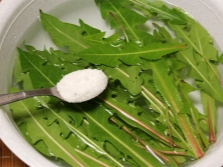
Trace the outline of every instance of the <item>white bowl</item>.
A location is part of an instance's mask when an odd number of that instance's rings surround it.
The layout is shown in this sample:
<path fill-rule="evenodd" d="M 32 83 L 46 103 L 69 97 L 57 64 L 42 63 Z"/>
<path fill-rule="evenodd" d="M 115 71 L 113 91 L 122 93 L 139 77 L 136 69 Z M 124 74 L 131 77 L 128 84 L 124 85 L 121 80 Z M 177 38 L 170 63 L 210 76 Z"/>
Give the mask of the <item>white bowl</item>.
<path fill-rule="evenodd" d="M 46 41 L 45 46 L 51 46 L 51 44 L 40 28 L 38 23 L 39 9 L 41 9 L 45 12 L 50 13 L 60 18 L 64 21 L 75 23 L 77 23 L 79 17 L 88 23 L 101 29 L 108 30 L 104 23 L 100 19 L 101 17 L 99 11 L 97 10 L 93 0 L 24 0 L 3 0 L 0 4 L 0 86 L 0 94 L 6 93 L 12 79 L 12 74 L 16 52 L 16 47 L 20 45 L 25 39 L 27 43 L 35 45 L 38 49 L 44 46 L 38 41 Z M 2 140 L 19 158 L 30 166 L 35 167 L 51 167 L 60 165 L 45 158 L 29 145 L 22 136 L 12 118 L 7 105 L 0 110 L 0 136 Z M 167 0 L 167 1 L 184 9 L 203 25 L 210 33 L 214 38 L 219 50 L 223 50 L 223 0 L 198 0 L 194 1 L 184 0 Z M 217 138 L 217 142 L 212 146 L 204 157 L 190 166 L 197 167 L 219 167 L 223 166 L 223 123 L 220 122 L 223 120 L 223 115 L 222 111 L 218 111 L 218 120 L 217 125 L 218 129 Z"/>

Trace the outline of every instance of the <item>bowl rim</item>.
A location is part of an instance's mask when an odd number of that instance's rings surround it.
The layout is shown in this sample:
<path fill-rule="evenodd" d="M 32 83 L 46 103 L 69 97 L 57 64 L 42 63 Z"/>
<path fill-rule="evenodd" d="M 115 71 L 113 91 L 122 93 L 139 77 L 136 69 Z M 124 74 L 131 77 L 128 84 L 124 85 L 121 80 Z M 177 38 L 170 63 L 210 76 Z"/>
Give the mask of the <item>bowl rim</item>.
<path fill-rule="evenodd" d="M 4 111 L 0 109 L 0 138 L 10 150 L 14 153 L 23 161 L 29 165 L 32 164 L 32 166 L 38 166 L 42 165 L 50 167 L 58 166 L 56 165 L 37 152 L 38 151 L 34 150 L 32 146 L 27 146 L 27 142 L 26 141 L 15 128 L 12 122 L 7 119 L 2 119 L 5 118 L 9 118 L 5 115 L 7 115 Z M 0 26 L 0 36 L 13 21 L 13 16 L 20 6 L 22 6 L 30 4 L 36 0 L 3 0 L 0 4 L 0 25 L 4 25 L 5 26 Z M 216 153 L 209 155 L 212 160 L 213 157 L 213 164 L 219 162 L 223 164 L 222 154 L 223 150 L 223 145 L 221 141 L 221 145 L 216 150 L 212 150 Z M 216 11 L 215 12 L 217 15 L 220 14 L 223 16 L 223 2 L 222 0 L 212 0 L 209 2 L 210 0 L 204 0 L 202 1 L 206 4 L 214 3 L 214 7 L 219 10 Z M 202 161 L 203 162 L 199 163 L 200 167 L 202 165 L 206 166 L 206 161 Z M 0 39 L 0 49 L 2 43 L 4 39 Z M 24 147 L 27 148 L 28 153 L 24 152 Z M 13 136 L 16 141 L 10 140 L 9 139 L 13 138 Z M 221 21 L 223 24 L 223 18 L 219 18 Z M 35 158 L 32 157 L 35 155 Z M 221 8 L 222 10 L 221 12 L 220 10 Z M 6 134 L 6 130 L 7 128 L 7 132 Z M 2 132 L 4 132 L 4 136 L 3 134 Z M 222 44 L 223 46 L 223 41 Z"/>

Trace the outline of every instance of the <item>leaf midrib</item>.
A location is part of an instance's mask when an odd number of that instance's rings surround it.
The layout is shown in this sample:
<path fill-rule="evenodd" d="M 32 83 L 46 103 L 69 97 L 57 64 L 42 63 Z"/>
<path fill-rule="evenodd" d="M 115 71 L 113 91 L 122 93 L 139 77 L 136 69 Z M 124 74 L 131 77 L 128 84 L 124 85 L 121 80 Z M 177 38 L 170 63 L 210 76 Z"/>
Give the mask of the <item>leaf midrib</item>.
<path fill-rule="evenodd" d="M 196 72 L 200 75 L 201 79 L 202 77 L 203 79 L 211 88 L 216 94 L 220 94 L 218 92 L 212 85 L 205 77 L 206 76 L 202 75 L 202 73 L 197 69 L 195 65 L 193 65 L 193 64 L 182 52 L 182 54 L 187 62 L 192 66 L 195 71 L 198 71 Z"/>
<path fill-rule="evenodd" d="M 32 63 L 28 57 L 27 58 L 26 54 L 22 53 L 23 56 L 34 68 L 35 69 L 47 80 L 51 85 L 52 83 L 52 86 L 55 86 L 55 84 L 43 73 L 42 72 L 36 65 Z"/>
<path fill-rule="evenodd" d="M 149 4 L 136 0 L 131 0 L 132 2 L 136 1 L 134 2 L 140 3 L 145 6 L 149 6 L 148 7 L 153 9 L 154 10 L 159 12 L 156 12 L 167 16 L 168 16 L 173 19 L 179 20 L 183 20 L 181 19 L 179 19 L 179 18 L 164 11 L 159 9 L 160 8 L 157 8 Z"/>
<path fill-rule="evenodd" d="M 191 41 L 189 37 L 181 30 L 182 29 L 178 27 L 180 26 L 176 26 L 177 29 L 186 40 L 195 50 L 195 51 L 201 55 L 202 56 L 203 56 L 202 51 L 198 50 L 200 49 L 198 48 L 197 47 L 193 42 L 194 41 Z"/>
<path fill-rule="evenodd" d="M 50 21 L 47 20 L 49 19 L 45 19 L 48 23 L 49 24 L 58 32 L 67 38 L 71 41 L 77 44 L 83 48 L 86 49 L 87 47 L 87 46 L 81 43 L 73 38 L 72 38 L 68 35 L 66 34 L 55 26 L 54 27 L 54 23 L 53 25 Z"/>
<path fill-rule="evenodd" d="M 122 53 L 99 53 L 101 54 L 97 53 L 90 53 L 84 54 L 86 53 L 80 53 L 80 55 L 97 55 L 102 56 L 100 55 L 107 56 L 123 56 L 130 55 L 134 55 L 138 54 L 137 55 L 149 53 L 159 52 L 166 51 L 179 48 L 185 48 L 185 45 L 181 45 L 179 46 L 164 48 L 154 49 L 142 51 Z"/>
<path fill-rule="evenodd" d="M 158 70 L 155 65 L 152 64 L 150 65 L 154 67 L 152 69 L 154 70 L 155 74 L 159 80 L 159 81 L 161 84 L 164 90 L 164 92 L 166 92 L 168 98 L 169 98 L 168 102 L 172 104 L 172 106 L 177 113 L 181 112 L 180 111 L 178 107 L 178 106 L 173 98 L 173 96 L 171 94 L 169 87 L 167 87 L 167 83 L 166 85 L 164 79 L 163 81 L 163 76 L 161 76 Z"/>
<path fill-rule="evenodd" d="M 139 38 L 131 27 L 126 20 L 119 11 L 110 1 L 111 0 L 108 1 L 112 7 L 118 14 L 124 22 L 127 27 L 135 38 L 138 39 L 139 39 Z"/>

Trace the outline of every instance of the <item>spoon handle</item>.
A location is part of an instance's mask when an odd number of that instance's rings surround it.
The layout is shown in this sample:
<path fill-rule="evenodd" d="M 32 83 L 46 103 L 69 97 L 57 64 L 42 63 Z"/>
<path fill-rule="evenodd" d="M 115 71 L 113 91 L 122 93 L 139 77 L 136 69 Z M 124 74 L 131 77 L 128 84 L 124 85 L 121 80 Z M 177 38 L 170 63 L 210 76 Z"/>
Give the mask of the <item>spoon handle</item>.
<path fill-rule="evenodd" d="M 26 95 L 25 92 L 17 92 L 19 93 L 6 94 L 0 95 L 0 106 L 13 102 L 24 99 L 25 97 L 26 99 Z"/>
<path fill-rule="evenodd" d="M 36 96 L 40 96 L 53 95 L 52 93 L 52 89 L 54 88 L 45 88 L 43 89 L 33 90 L 21 92 L 14 93 L 8 94 L 4 94 L 0 95 L 0 106 L 11 103 L 17 101 L 31 97 Z"/>

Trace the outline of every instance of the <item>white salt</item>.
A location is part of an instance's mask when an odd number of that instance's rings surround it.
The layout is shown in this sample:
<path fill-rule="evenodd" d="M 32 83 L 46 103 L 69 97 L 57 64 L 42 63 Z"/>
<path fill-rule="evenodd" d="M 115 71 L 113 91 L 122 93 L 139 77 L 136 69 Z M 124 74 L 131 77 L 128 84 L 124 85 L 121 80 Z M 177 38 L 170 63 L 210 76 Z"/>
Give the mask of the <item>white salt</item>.
<path fill-rule="evenodd" d="M 64 100 L 71 103 L 77 103 L 89 100 L 99 95 L 106 88 L 108 81 L 107 77 L 101 70 L 93 69 L 83 69 L 85 70 L 80 70 L 70 73 L 66 75 L 58 82 L 56 86 L 59 93 Z"/>

